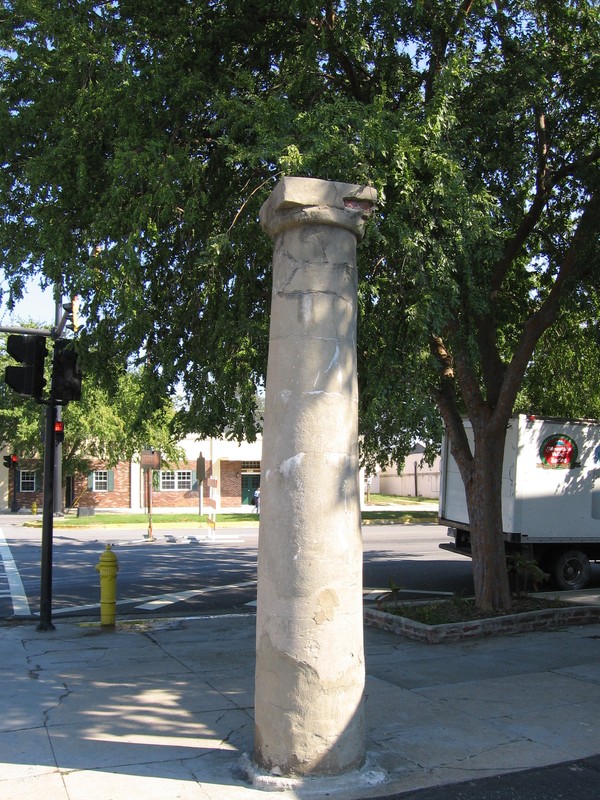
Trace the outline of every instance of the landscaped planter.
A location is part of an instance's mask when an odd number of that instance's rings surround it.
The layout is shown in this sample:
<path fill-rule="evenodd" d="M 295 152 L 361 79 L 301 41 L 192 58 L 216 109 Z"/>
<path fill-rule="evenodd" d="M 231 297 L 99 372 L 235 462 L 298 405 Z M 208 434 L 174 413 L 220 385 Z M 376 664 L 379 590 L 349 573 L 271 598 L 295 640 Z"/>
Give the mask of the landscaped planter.
<path fill-rule="evenodd" d="M 435 625 L 428 625 L 384 611 L 368 608 L 363 612 L 366 624 L 412 639 L 431 644 L 435 644 L 444 641 L 458 641 L 474 638 L 549 629 L 566 625 L 579 625 L 600 622 L 600 606 L 575 606 L 565 608 L 547 609 L 464 622 Z"/>

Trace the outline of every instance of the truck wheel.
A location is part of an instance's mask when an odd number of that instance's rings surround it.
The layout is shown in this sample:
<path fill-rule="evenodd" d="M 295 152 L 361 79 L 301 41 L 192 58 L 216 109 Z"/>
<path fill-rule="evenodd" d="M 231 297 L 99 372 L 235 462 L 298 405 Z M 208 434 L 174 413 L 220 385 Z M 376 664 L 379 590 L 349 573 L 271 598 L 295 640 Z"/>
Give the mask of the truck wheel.
<path fill-rule="evenodd" d="M 579 550 L 563 550 L 555 557 L 551 566 L 550 572 L 554 586 L 559 589 L 566 590 L 572 590 L 583 589 L 588 584 L 591 573 L 591 566 L 588 558 L 585 553 Z"/>

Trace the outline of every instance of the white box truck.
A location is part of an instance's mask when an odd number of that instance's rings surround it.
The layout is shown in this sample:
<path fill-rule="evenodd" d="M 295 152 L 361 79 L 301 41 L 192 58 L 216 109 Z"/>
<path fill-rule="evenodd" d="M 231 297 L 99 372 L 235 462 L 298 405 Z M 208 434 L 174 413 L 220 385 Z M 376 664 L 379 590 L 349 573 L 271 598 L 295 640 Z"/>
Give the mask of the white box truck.
<path fill-rule="evenodd" d="M 600 422 L 557 419 L 520 415 L 511 418 L 506 434 L 502 482 L 503 532 L 507 554 L 520 554 L 528 560 L 536 560 L 549 575 L 553 586 L 560 589 L 582 589 L 589 583 L 591 571 L 590 561 L 600 561 Z M 470 530 L 464 486 L 456 463 L 450 452 L 446 436 L 442 444 L 439 523 L 448 526 L 448 535 L 454 539 L 454 544 L 440 544 L 441 548 L 470 556 Z M 470 423 L 466 422 L 467 435 L 473 440 Z"/>

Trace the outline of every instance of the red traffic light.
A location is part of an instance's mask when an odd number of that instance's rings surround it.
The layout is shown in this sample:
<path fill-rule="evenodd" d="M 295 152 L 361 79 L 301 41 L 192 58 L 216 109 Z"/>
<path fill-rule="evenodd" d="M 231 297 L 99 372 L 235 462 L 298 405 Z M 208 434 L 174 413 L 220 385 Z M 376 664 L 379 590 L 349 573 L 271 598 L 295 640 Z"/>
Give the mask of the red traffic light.
<path fill-rule="evenodd" d="M 18 463 L 19 459 L 17 455 L 15 454 L 11 454 L 10 459 L 13 466 L 16 466 Z"/>
<path fill-rule="evenodd" d="M 64 422 L 61 420 L 55 420 L 54 424 L 55 442 L 58 443 L 62 443 L 64 440 Z"/>

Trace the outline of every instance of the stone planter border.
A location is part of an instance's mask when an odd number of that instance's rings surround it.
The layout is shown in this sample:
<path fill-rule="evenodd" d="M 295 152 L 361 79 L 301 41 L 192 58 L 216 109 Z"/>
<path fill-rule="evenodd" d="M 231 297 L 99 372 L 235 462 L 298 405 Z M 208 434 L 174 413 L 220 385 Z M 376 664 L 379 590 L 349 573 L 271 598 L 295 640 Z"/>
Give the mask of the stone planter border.
<path fill-rule="evenodd" d="M 415 640 L 430 644 L 451 641 L 459 641 L 476 638 L 550 629 L 567 625 L 580 625 L 600 622 L 600 607 L 588 606 L 575 606 L 566 608 L 547 609 L 459 623 L 452 623 L 437 625 L 428 625 L 380 610 L 368 608 L 363 612 L 366 624 Z"/>

